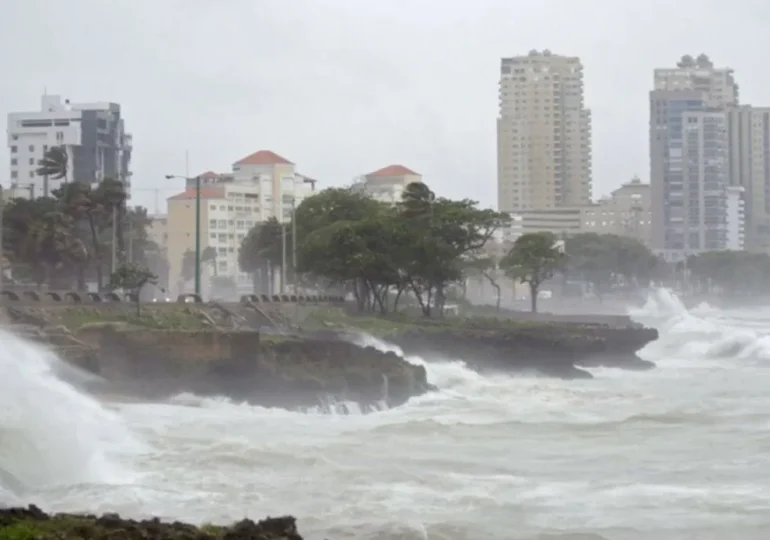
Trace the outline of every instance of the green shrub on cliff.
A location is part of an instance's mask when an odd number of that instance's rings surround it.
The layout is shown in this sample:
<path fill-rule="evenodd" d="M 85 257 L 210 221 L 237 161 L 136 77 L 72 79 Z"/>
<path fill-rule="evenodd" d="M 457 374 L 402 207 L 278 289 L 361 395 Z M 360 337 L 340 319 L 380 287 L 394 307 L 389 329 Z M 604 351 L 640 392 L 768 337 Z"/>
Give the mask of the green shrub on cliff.
<path fill-rule="evenodd" d="M 137 317 L 141 317 L 140 304 L 140 298 L 142 290 L 146 285 L 157 285 L 157 276 L 148 270 L 148 269 L 132 263 L 127 263 L 118 267 L 111 276 L 110 285 L 111 290 L 122 289 L 130 292 L 136 304 L 136 311 Z"/>

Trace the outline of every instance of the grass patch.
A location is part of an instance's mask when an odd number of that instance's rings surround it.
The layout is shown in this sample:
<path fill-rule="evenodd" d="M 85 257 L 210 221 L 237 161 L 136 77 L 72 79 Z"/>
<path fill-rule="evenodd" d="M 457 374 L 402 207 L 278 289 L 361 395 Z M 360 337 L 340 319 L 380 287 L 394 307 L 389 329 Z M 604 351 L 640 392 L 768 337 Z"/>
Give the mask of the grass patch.
<path fill-rule="evenodd" d="M 197 310 L 185 306 L 174 309 L 166 307 L 159 309 L 149 306 L 142 308 L 141 316 L 137 316 L 135 311 L 127 309 L 123 312 L 113 312 L 90 307 L 74 307 L 56 314 L 59 323 L 72 330 L 77 330 L 84 326 L 101 323 L 121 323 L 132 327 L 159 330 L 200 330 L 208 328 L 202 321 L 202 317 Z"/>
<path fill-rule="evenodd" d="M 382 315 L 372 314 L 350 314 L 339 308 L 329 308 L 314 312 L 302 324 L 304 330 L 319 330 L 337 327 L 357 329 L 379 337 L 385 337 L 410 331 L 433 332 L 458 331 L 469 330 L 488 331 L 492 330 L 509 331 L 551 327 L 557 323 L 549 321 L 515 320 L 506 317 L 476 316 L 464 317 L 448 316 L 440 318 L 436 317 L 426 317 L 399 312 Z"/>

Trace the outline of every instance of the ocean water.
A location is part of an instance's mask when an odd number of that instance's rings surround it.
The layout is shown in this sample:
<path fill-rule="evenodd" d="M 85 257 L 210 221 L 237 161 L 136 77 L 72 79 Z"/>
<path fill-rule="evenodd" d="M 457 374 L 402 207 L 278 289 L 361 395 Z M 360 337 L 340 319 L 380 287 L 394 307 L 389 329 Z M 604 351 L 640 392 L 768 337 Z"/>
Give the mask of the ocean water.
<path fill-rule="evenodd" d="M 36 503 L 49 510 L 115 511 L 138 517 L 149 515 L 215 523 L 289 513 L 297 516 L 305 539 L 503 540 L 770 539 L 770 310 L 720 311 L 704 304 L 688 312 L 673 295 L 659 290 L 633 318 L 659 329 L 662 336 L 641 353 L 659 365 L 648 373 L 595 368 L 593 381 L 477 375 L 456 358 L 427 365 L 430 380 L 441 389 L 398 408 L 367 415 L 295 413 L 182 394 L 166 403 L 101 402 L 78 390 L 53 354 L 8 335 L 0 335 L 0 503 Z M 368 343 L 385 348 L 393 347 L 368 338 Z"/>

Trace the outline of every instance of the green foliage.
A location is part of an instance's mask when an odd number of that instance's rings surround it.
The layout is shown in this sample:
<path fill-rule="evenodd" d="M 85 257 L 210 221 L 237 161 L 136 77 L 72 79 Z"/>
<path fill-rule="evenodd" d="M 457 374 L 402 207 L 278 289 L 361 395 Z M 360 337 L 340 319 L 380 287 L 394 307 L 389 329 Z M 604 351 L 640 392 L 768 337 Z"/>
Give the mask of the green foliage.
<path fill-rule="evenodd" d="M 56 146 L 49 149 L 38 163 L 38 167 L 36 170 L 36 175 L 47 177 L 54 180 L 66 178 L 68 170 L 68 155 L 65 146 Z"/>
<path fill-rule="evenodd" d="M 425 184 L 417 183 L 406 186 L 401 203 L 390 205 L 376 201 L 352 189 L 329 189 L 306 199 L 297 207 L 294 218 L 297 235 L 297 270 L 305 279 L 337 288 L 337 292 L 352 292 L 358 300 L 359 309 L 385 312 L 396 308 L 403 293 L 413 294 L 425 315 L 431 315 L 433 308 L 443 308 L 446 286 L 461 280 L 463 276 L 463 259 L 469 252 L 479 249 L 506 220 L 506 216 L 490 210 L 479 209 L 474 201 L 454 201 L 437 197 Z M 239 264 L 243 272 L 256 272 L 268 262 L 274 267 L 279 267 L 282 261 L 282 226 L 276 221 L 268 221 L 252 229 L 243 241 L 239 255 Z M 287 226 L 287 244 L 291 245 L 291 227 Z"/>
<path fill-rule="evenodd" d="M 191 250 L 186 250 L 183 255 L 181 270 L 181 276 L 184 282 L 187 282 L 194 279 L 195 275 L 196 262 L 195 259 L 195 251 Z M 217 276 L 217 269 L 216 262 L 217 254 L 216 249 L 212 246 L 207 246 L 201 251 L 200 260 L 201 267 L 207 264 L 210 264 L 214 270 L 214 275 Z"/>
<path fill-rule="evenodd" d="M 134 263 L 124 263 L 117 268 L 110 277 L 110 289 L 121 289 L 130 291 L 135 299 L 137 310 L 137 316 L 140 316 L 140 295 L 143 288 L 148 284 L 157 285 L 157 276 L 148 269 L 140 266 Z"/>
<path fill-rule="evenodd" d="M 517 238 L 512 248 L 500 262 L 500 266 L 509 277 L 519 281 L 523 284 L 528 284 L 530 289 L 531 305 L 532 312 L 537 312 L 537 296 L 539 288 L 543 282 L 553 277 L 555 272 L 563 268 L 565 261 L 565 255 L 557 245 L 556 236 L 550 233 L 534 233 L 523 235 Z"/>
<path fill-rule="evenodd" d="M 125 209 L 126 194 L 121 182 L 106 179 L 93 190 L 88 184 L 75 182 L 63 184 L 61 188 L 52 192 L 50 197 L 41 197 L 33 200 L 15 199 L 4 205 L 3 216 L 4 238 L 3 252 L 11 262 L 13 276 L 17 281 L 47 284 L 52 288 L 74 288 L 85 289 L 87 280 L 93 278 L 102 289 L 112 246 L 112 231 L 114 226 L 118 243 L 116 249 L 119 262 L 125 261 L 131 251 L 133 260 L 148 266 L 161 273 L 167 264 L 161 250 L 148 240 L 146 230 L 150 223 L 145 208 Z"/>
<path fill-rule="evenodd" d="M 662 263 L 647 247 L 636 239 L 607 234 L 601 235 L 594 233 L 582 233 L 567 238 L 565 242 L 565 250 L 568 255 L 567 272 L 570 277 L 578 278 L 591 284 L 598 295 L 615 287 L 646 286 L 661 273 Z"/>

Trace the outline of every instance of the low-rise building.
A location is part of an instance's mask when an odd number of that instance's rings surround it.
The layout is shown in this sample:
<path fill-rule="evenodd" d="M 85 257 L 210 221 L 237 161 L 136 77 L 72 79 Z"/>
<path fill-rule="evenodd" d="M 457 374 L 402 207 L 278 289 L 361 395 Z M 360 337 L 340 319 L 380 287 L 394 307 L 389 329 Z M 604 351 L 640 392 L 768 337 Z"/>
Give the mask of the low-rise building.
<path fill-rule="evenodd" d="M 231 173 L 219 174 L 211 171 L 201 174 L 201 206 L 200 221 L 201 251 L 212 246 L 216 251 L 216 260 L 203 267 L 201 287 L 204 297 L 208 296 L 210 276 L 226 276 L 232 278 L 239 292 L 249 292 L 252 287 L 252 276 L 239 272 L 238 253 L 242 240 L 253 226 L 274 217 L 280 222 L 288 224 L 291 220 L 293 209 L 314 192 L 316 180 L 297 173 L 294 164 L 271 151 L 261 150 L 235 162 Z M 194 282 L 182 278 L 183 253 L 195 250 L 195 219 L 196 179 L 192 178 L 187 181 L 187 190 L 168 199 L 168 251 L 171 287 L 175 294 L 193 291 Z"/>
<path fill-rule="evenodd" d="M 401 201 L 401 196 L 405 187 L 412 183 L 422 183 L 422 176 L 414 171 L 402 165 L 395 164 L 383 168 L 358 178 L 354 182 L 352 189 L 366 194 L 376 200 L 388 203 L 396 203 Z"/>

